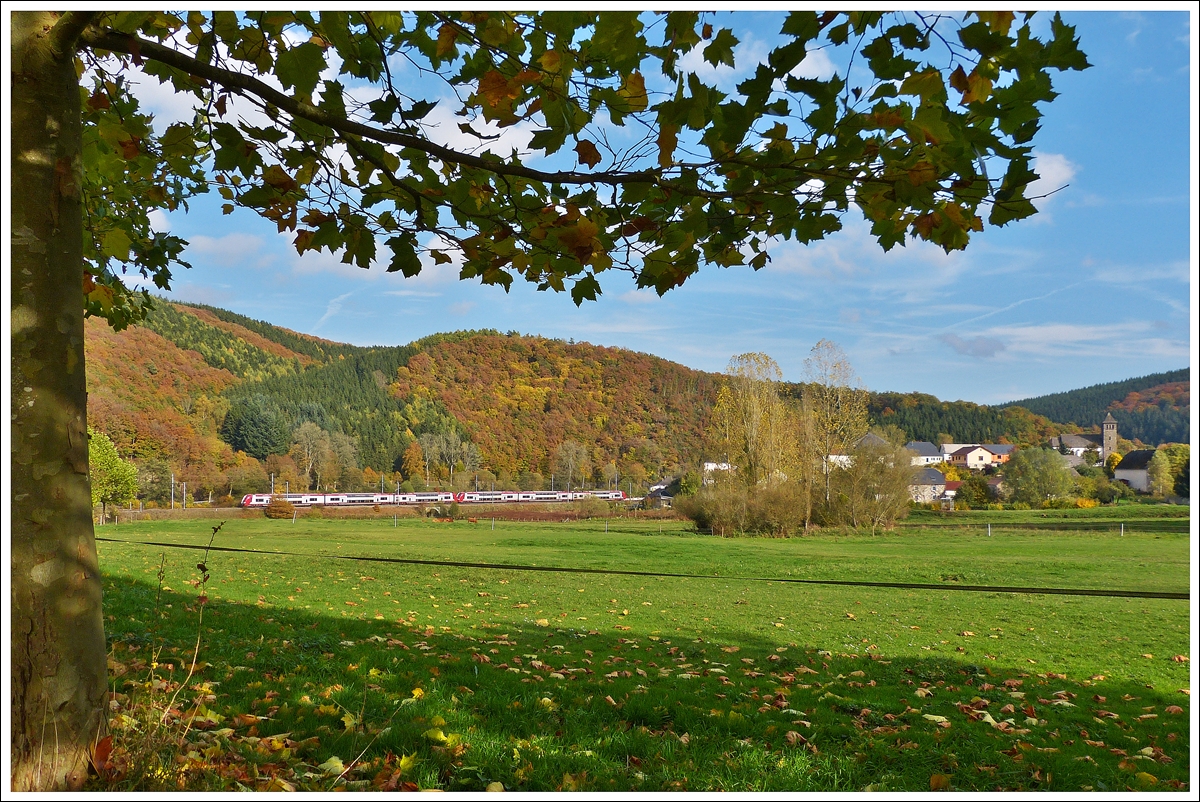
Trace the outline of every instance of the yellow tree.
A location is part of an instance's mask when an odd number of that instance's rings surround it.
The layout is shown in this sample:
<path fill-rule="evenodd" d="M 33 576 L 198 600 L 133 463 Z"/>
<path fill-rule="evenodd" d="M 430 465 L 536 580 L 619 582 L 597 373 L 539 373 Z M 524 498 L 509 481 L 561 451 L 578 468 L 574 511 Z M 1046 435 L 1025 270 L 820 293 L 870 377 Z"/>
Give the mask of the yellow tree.
<path fill-rule="evenodd" d="M 825 503 L 827 510 L 831 502 L 831 472 L 834 464 L 830 457 L 834 455 L 847 455 L 851 448 L 868 430 L 868 398 L 842 349 L 834 342 L 822 339 L 814 346 L 805 362 L 805 371 L 808 382 L 803 391 L 805 404 L 812 416 L 812 424 L 815 440 L 821 451 Z"/>
<path fill-rule="evenodd" d="M 778 391 L 782 373 L 777 363 L 764 353 L 747 353 L 733 357 L 727 367 L 725 384 L 719 392 L 710 427 L 711 443 L 749 487 L 777 482 L 785 478 L 795 456 L 795 432 L 789 420 L 791 416 Z"/>

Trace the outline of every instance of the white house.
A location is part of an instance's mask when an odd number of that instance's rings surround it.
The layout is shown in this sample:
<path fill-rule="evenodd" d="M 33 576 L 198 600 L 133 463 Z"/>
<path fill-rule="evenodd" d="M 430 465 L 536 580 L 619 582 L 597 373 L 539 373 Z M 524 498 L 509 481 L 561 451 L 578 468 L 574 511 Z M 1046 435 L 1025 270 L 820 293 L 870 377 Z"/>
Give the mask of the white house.
<path fill-rule="evenodd" d="M 921 441 L 913 441 L 906 444 L 905 448 L 913 453 L 912 464 L 915 466 L 928 466 L 947 461 L 947 455 L 942 453 L 935 445 L 929 442 Z"/>
<path fill-rule="evenodd" d="M 1131 488 L 1140 492 L 1149 492 L 1148 465 L 1156 452 L 1154 448 L 1133 451 L 1125 455 L 1117 465 L 1114 471 L 1114 478 L 1125 483 Z"/>
<path fill-rule="evenodd" d="M 884 446 L 888 445 L 887 441 L 881 437 L 869 431 L 859 439 L 854 445 L 855 448 L 863 445 Z M 853 459 L 851 455 L 837 454 L 831 454 L 826 458 L 829 463 L 837 467 L 845 469 L 850 467 L 853 463 Z"/>
<path fill-rule="evenodd" d="M 710 484 L 717 478 L 712 475 L 717 472 L 733 473 L 737 467 L 725 462 L 704 462 L 702 465 L 702 483 L 706 485 Z"/>

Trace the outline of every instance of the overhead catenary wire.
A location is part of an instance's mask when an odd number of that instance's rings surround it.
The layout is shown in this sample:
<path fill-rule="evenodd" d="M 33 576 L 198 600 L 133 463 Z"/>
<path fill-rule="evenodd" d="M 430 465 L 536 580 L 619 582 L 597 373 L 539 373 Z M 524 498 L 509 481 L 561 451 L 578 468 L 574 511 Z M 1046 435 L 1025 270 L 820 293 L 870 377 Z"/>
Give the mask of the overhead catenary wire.
<path fill-rule="evenodd" d="M 534 572 L 606 575 L 754 582 L 774 582 L 790 584 L 947 591 L 1130 598 L 1177 600 L 1190 600 L 1190 592 L 1173 592 L 1083 588 L 1026 587 L 866 581 L 862 580 L 804 579 L 788 577 L 770 577 L 643 571 L 621 569 L 568 567 L 403 558 L 260 550 L 212 546 L 209 550 L 214 551 L 272 556 L 287 556 L 369 562 L 373 563 Z M 134 541 L 96 536 L 97 541 L 143 546 L 203 550 L 205 546 L 151 541 Z"/>

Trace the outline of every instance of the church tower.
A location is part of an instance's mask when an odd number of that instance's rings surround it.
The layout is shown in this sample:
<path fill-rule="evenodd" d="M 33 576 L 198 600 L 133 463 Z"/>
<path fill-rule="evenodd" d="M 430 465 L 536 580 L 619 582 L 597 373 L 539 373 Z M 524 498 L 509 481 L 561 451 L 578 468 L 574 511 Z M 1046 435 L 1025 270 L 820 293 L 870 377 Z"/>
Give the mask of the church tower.
<path fill-rule="evenodd" d="M 1102 423 L 1102 448 L 1101 461 L 1106 463 L 1108 458 L 1111 454 L 1116 453 L 1118 436 L 1117 433 L 1117 422 L 1110 411 Z"/>

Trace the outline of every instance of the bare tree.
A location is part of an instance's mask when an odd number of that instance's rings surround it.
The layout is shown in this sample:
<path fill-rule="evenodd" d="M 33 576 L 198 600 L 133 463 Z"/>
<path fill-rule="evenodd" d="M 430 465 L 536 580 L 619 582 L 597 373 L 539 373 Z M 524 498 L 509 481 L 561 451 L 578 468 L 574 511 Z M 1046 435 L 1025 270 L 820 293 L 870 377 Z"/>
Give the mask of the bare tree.
<path fill-rule="evenodd" d="M 439 435 L 431 433 L 426 433 L 419 436 L 418 440 L 424 465 L 425 477 L 425 483 L 428 488 L 430 481 L 430 469 L 431 465 L 438 464 L 440 460 L 441 446 Z"/>
<path fill-rule="evenodd" d="M 805 362 L 805 370 L 809 383 L 804 389 L 805 404 L 811 413 L 815 439 L 822 452 L 825 503 L 827 511 L 831 503 L 831 456 L 837 454 L 845 455 L 868 429 L 867 408 L 867 397 L 845 354 L 836 343 L 823 339 L 814 346 Z"/>
<path fill-rule="evenodd" d="M 567 479 L 567 491 L 571 489 L 571 482 L 574 476 L 586 473 L 588 467 L 589 457 L 587 447 L 573 440 L 566 440 L 558 446 L 554 453 L 554 463 L 558 471 L 566 475 Z"/>
<path fill-rule="evenodd" d="M 474 443 L 466 442 L 462 444 L 461 455 L 461 459 L 464 473 L 468 475 L 473 474 L 477 474 L 481 465 L 482 457 L 480 450 Z"/>
<path fill-rule="evenodd" d="M 319 476 L 318 464 L 325 456 L 323 452 L 329 450 L 328 435 L 316 424 L 310 421 L 305 421 L 293 432 L 292 444 L 289 454 L 302 474 L 304 479 L 305 489 L 311 489 L 314 472 Z"/>

